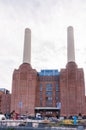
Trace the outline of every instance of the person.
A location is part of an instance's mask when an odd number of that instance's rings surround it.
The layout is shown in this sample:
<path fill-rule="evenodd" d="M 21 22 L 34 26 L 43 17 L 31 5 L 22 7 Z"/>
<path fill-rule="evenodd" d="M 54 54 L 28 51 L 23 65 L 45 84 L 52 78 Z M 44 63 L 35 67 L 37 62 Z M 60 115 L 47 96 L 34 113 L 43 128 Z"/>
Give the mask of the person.
<path fill-rule="evenodd" d="M 82 114 L 80 112 L 78 115 L 78 119 L 81 120 L 82 118 Z"/>
<path fill-rule="evenodd" d="M 41 119 L 41 114 L 40 113 L 36 113 L 36 117 L 37 119 Z"/>
<path fill-rule="evenodd" d="M 5 114 L 6 119 L 10 119 L 10 114 L 11 113 L 7 112 Z"/>
<path fill-rule="evenodd" d="M 16 114 L 14 109 L 10 114 L 11 115 L 11 119 L 14 119 L 12 120 L 16 119 Z"/>
<path fill-rule="evenodd" d="M 57 101 L 56 105 L 58 113 L 58 119 L 60 116 L 61 106 L 61 102 L 59 101 Z"/>

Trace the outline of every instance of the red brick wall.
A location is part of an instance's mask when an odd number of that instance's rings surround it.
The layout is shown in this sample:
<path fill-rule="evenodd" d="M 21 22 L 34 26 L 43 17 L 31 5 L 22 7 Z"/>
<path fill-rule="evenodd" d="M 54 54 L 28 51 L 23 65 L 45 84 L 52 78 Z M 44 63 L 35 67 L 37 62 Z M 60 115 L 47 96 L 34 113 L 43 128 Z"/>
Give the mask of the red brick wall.
<path fill-rule="evenodd" d="M 11 111 L 15 110 L 16 112 L 24 114 L 28 113 L 29 114 L 35 114 L 35 107 L 40 107 L 40 83 L 41 83 L 43 87 L 42 96 L 43 100 L 42 101 L 42 107 L 46 107 L 46 83 L 51 83 L 53 88 L 52 103 L 52 107 L 55 107 L 56 105 L 56 87 L 55 89 L 56 83 L 59 85 L 59 89 L 58 96 L 61 100 L 62 107 L 61 110 L 61 115 L 66 116 L 75 115 L 80 113 L 84 115 L 85 113 L 86 115 L 85 107 L 86 109 L 85 95 L 85 91 L 84 76 L 83 69 L 77 67 L 76 63 L 72 62 L 69 62 L 66 67 L 65 69 L 61 69 L 60 76 L 61 77 L 53 76 L 37 76 L 37 74 L 36 70 L 32 69 L 30 65 L 30 64 L 25 63 L 21 65 L 20 66 L 18 70 L 14 70 L 13 77 L 12 86 L 12 90 L 11 107 Z M 22 101 L 22 107 L 19 106 L 19 102 Z M 56 78 L 57 78 L 57 80 L 53 80 Z"/>
<path fill-rule="evenodd" d="M 77 68 L 77 65 L 73 62 L 69 62 L 66 67 L 66 69 L 61 69 L 60 76 L 60 96 L 62 105 L 61 114 L 62 115 L 70 116 L 71 115 L 76 115 L 76 114 L 78 115 L 80 113 L 85 114 L 85 91 L 84 76 L 83 69 L 81 69 Z"/>
<path fill-rule="evenodd" d="M 46 107 L 46 97 L 47 99 L 46 92 L 46 84 L 52 84 L 52 106 L 50 107 L 56 107 L 56 101 L 57 103 L 56 98 L 56 85 L 57 83 L 59 88 L 59 77 L 57 76 L 39 76 L 38 84 L 37 91 L 37 95 L 36 93 L 37 98 L 36 103 L 36 108 L 37 106 L 40 107 Z M 42 106 L 40 106 L 40 84 L 42 84 Z M 59 96 L 59 91 L 58 93 L 58 98 Z M 50 95 L 50 97 L 51 97 L 51 96 Z"/>
<path fill-rule="evenodd" d="M 8 113 L 10 112 L 10 108 L 11 100 L 11 94 L 2 94 L 1 99 L 1 111 L 3 114 Z"/>
<path fill-rule="evenodd" d="M 21 65 L 18 70 L 15 70 L 13 74 L 12 90 L 11 106 L 11 111 L 14 110 L 19 113 L 26 114 L 26 113 L 31 114 L 35 115 L 34 114 L 35 100 L 36 91 L 37 81 L 37 74 L 36 70 L 32 69 L 30 65 L 30 64 L 25 63 Z M 22 102 L 22 106 L 20 108 L 20 102 Z"/>

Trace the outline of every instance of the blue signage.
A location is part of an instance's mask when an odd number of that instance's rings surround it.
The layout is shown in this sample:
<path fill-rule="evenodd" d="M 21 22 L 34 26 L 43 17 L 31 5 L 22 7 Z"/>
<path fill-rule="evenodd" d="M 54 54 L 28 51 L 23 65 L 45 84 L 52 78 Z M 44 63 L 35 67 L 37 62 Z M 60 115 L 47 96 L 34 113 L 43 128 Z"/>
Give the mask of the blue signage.
<path fill-rule="evenodd" d="M 39 75 L 42 76 L 58 76 L 60 72 L 57 71 L 59 70 L 41 70 L 41 72 L 39 72 Z"/>
<path fill-rule="evenodd" d="M 19 106 L 21 109 L 23 104 L 21 100 L 19 103 Z"/>

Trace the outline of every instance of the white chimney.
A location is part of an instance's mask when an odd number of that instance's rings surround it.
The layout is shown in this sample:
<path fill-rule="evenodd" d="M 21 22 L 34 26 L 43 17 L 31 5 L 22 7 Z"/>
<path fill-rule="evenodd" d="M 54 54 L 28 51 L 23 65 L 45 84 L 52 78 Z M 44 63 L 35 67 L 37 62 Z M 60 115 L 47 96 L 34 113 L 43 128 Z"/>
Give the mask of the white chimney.
<path fill-rule="evenodd" d="M 23 63 L 29 63 L 30 65 L 31 61 L 31 30 L 28 28 L 26 28 L 25 31 L 24 42 L 24 46 L 23 59 Z"/>
<path fill-rule="evenodd" d="M 70 25 L 67 29 L 67 58 L 68 62 L 75 62 L 75 55 L 74 42 L 74 36 L 73 27 L 71 26 Z"/>

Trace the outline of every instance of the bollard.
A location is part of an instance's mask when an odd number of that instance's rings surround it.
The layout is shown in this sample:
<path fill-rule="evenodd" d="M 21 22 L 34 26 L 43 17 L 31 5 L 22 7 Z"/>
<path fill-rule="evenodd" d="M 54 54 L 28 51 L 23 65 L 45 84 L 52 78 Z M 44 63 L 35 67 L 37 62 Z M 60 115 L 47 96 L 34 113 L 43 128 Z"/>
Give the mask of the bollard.
<path fill-rule="evenodd" d="M 74 125 L 78 124 L 77 123 L 77 117 L 75 116 L 73 117 L 74 121 Z"/>

